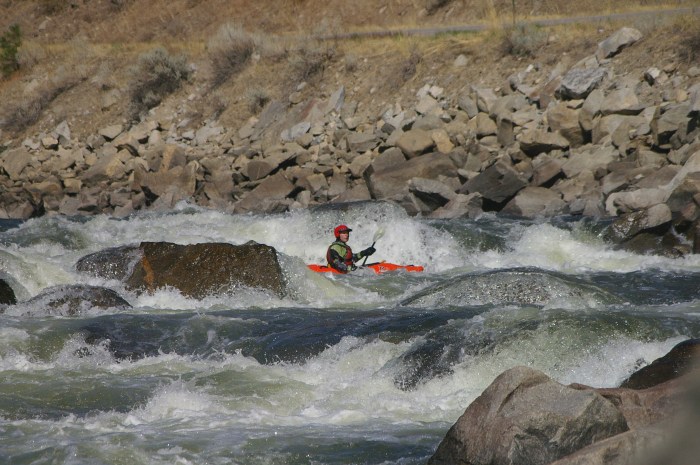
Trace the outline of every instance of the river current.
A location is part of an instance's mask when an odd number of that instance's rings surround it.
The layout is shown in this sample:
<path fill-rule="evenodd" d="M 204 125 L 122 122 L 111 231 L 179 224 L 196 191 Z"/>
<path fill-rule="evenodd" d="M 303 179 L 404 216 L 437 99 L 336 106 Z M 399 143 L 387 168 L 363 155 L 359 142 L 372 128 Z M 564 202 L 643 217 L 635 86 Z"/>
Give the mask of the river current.
<path fill-rule="evenodd" d="M 387 203 L 362 203 L 279 214 L 235 215 L 183 205 L 166 213 L 148 213 L 120 220 L 103 215 L 77 219 L 50 217 L 0 224 L 0 276 L 11 283 L 20 302 L 0 313 L 0 464 L 110 464 L 425 464 L 451 425 L 500 372 L 517 365 L 533 366 L 565 385 L 572 382 L 611 388 L 685 339 L 700 337 L 700 255 L 675 259 L 618 251 L 602 239 L 603 224 L 574 217 L 525 221 L 486 215 L 477 219 L 433 220 L 408 216 L 402 209 Z M 75 262 L 85 255 L 112 247 L 153 240 L 179 243 L 224 242 L 242 244 L 250 240 L 275 247 L 282 265 L 288 294 L 281 298 L 251 288 L 195 300 L 169 288 L 138 296 L 119 283 L 82 275 L 75 270 Z M 358 252 L 378 237 L 373 260 L 425 266 L 424 273 L 393 272 L 378 276 L 365 269 L 343 277 L 312 273 L 305 264 L 322 263 L 335 226 L 341 222 L 353 228 L 349 243 Z M 49 316 L 41 304 L 26 302 L 46 289 L 67 284 L 86 284 L 112 288 L 134 307 L 129 310 L 85 308 L 74 317 Z M 86 338 L 96 331 L 109 337 L 96 344 Z"/>

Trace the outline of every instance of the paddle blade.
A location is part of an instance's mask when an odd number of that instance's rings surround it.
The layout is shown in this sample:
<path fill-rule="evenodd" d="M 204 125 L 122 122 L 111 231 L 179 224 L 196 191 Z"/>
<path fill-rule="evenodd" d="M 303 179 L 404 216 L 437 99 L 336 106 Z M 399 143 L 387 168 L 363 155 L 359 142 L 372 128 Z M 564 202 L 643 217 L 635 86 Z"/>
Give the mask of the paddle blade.
<path fill-rule="evenodd" d="M 373 237 L 373 241 L 374 243 L 384 235 L 384 229 L 380 227 L 381 228 L 378 228 Z"/>

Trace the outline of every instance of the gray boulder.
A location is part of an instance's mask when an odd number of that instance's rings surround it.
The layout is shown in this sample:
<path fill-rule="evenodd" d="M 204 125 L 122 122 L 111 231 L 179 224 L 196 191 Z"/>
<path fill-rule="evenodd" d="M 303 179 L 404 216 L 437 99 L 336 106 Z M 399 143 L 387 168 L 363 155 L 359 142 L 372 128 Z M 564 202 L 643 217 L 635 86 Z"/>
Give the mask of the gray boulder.
<path fill-rule="evenodd" d="M 514 196 L 501 211 L 501 213 L 524 217 L 528 218 L 556 216 L 565 212 L 567 205 L 562 199 L 561 195 L 552 190 L 540 187 L 526 187 Z"/>
<path fill-rule="evenodd" d="M 348 134 L 346 138 L 349 150 L 359 153 L 363 153 L 374 148 L 379 144 L 380 140 L 375 134 L 367 132 L 353 132 Z"/>
<path fill-rule="evenodd" d="M 483 211 L 482 197 L 479 193 L 467 194 L 457 194 L 443 206 L 435 210 L 429 214 L 429 217 L 446 219 L 463 217 L 474 218 L 478 217 Z"/>
<path fill-rule="evenodd" d="M 279 172 L 264 179 L 261 183 L 235 204 L 235 209 L 240 212 L 259 211 L 276 211 L 281 205 L 295 190 L 295 186 L 286 178 L 282 172 Z"/>
<path fill-rule="evenodd" d="M 570 141 L 560 134 L 556 132 L 548 132 L 537 129 L 523 131 L 518 139 L 522 151 L 529 156 L 533 157 L 541 153 L 550 152 L 554 150 L 562 150 L 567 149 L 570 145 Z"/>
<path fill-rule="evenodd" d="M 429 151 L 435 147 L 435 143 L 429 132 L 421 129 L 413 129 L 403 133 L 396 142 L 396 146 L 399 147 L 407 158 L 414 158 Z"/>
<path fill-rule="evenodd" d="M 600 67 L 598 68 L 587 68 L 589 69 L 574 68 L 564 75 L 560 84 L 557 90 L 557 94 L 564 99 L 579 99 L 586 98 L 594 89 L 598 87 L 607 75 L 607 69 Z"/>
<path fill-rule="evenodd" d="M 691 118 L 689 115 L 690 106 L 687 102 L 682 104 L 674 105 L 664 108 L 658 107 L 651 123 L 651 129 L 654 142 L 657 146 L 663 146 L 671 143 L 673 135 L 680 133 L 683 140 L 688 133 L 691 126 Z M 691 142 L 684 140 L 682 142 Z"/>
<path fill-rule="evenodd" d="M 408 182 L 414 178 L 436 179 L 441 175 L 451 177 L 457 177 L 457 168 L 449 156 L 438 153 L 431 153 L 398 163 L 376 172 L 370 167 L 365 174 L 367 181 L 367 186 L 373 198 L 378 199 L 395 199 L 402 198 L 408 191 Z"/>
<path fill-rule="evenodd" d="M 16 149 L 12 149 L 0 154 L 0 167 L 7 175 L 12 180 L 20 180 L 22 173 L 27 167 L 31 165 L 32 159 L 32 155 L 25 148 L 18 148 Z"/>
<path fill-rule="evenodd" d="M 500 160 L 483 172 L 467 181 L 460 189 L 460 193 L 479 193 L 483 198 L 495 203 L 500 204 L 508 200 L 528 184 L 527 180 L 507 162 Z"/>
<path fill-rule="evenodd" d="M 576 147 L 582 145 L 584 140 L 584 135 L 580 123 L 579 110 L 569 108 L 565 103 L 561 102 L 549 107 L 547 111 L 547 119 L 551 130 L 556 133 L 557 132 L 567 139 L 572 147 Z"/>
<path fill-rule="evenodd" d="M 434 210 L 445 205 L 457 195 L 454 190 L 442 182 L 435 180 L 416 177 L 409 180 L 409 191 L 415 195 L 432 210 Z"/>
<path fill-rule="evenodd" d="M 643 37 L 641 32 L 635 28 L 623 27 L 608 38 L 598 44 L 596 55 L 599 61 L 609 58 L 617 54 L 625 48 L 633 44 L 638 41 Z"/>

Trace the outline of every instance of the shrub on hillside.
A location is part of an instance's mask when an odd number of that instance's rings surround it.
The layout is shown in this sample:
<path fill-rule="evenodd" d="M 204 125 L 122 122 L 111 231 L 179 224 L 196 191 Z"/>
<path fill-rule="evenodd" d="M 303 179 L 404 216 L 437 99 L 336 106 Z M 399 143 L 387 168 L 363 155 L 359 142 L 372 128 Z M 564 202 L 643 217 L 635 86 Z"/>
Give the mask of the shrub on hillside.
<path fill-rule="evenodd" d="M 536 51 L 546 44 L 548 39 L 546 31 L 534 25 L 521 23 L 505 30 L 501 42 L 501 50 L 503 54 L 515 56 L 528 57 L 536 56 Z"/>
<path fill-rule="evenodd" d="M 182 82 L 188 80 L 190 76 L 190 71 L 185 56 L 172 56 L 164 49 L 159 47 L 143 54 L 139 57 L 137 66 L 132 69 L 132 82 L 130 90 L 132 111 L 132 116 L 136 118 L 145 112 L 159 105 L 163 99 L 180 88 Z"/>
<path fill-rule="evenodd" d="M 246 32 L 239 26 L 231 24 L 224 24 L 208 42 L 207 47 L 208 52 L 211 58 L 213 70 L 213 85 L 218 86 L 226 82 L 229 78 L 243 69 L 250 59 L 255 49 L 255 42 L 252 36 Z"/>
<path fill-rule="evenodd" d="M 335 50 L 332 46 L 328 46 L 314 41 L 307 41 L 292 54 L 289 60 L 293 73 L 294 78 L 301 81 L 306 81 L 318 75 L 323 73 L 327 65 L 335 57 Z"/>
<path fill-rule="evenodd" d="M 679 52 L 679 57 L 690 64 L 697 64 L 700 57 L 700 20 L 696 17 L 686 17 L 676 21 L 673 26 L 677 34 L 678 34 L 685 39 L 681 41 L 681 46 Z"/>
<path fill-rule="evenodd" d="M 0 38 L 0 71 L 5 76 L 7 76 L 19 68 L 18 56 L 18 50 L 21 44 L 21 31 L 19 25 L 13 24 Z"/>
<path fill-rule="evenodd" d="M 248 108 L 251 113 L 256 114 L 264 108 L 266 104 L 270 101 L 270 97 L 267 91 L 263 89 L 255 87 L 257 88 L 250 89 L 246 95 L 248 103 Z"/>
<path fill-rule="evenodd" d="M 452 2 L 452 0 L 428 0 L 426 6 L 426 10 L 429 16 L 430 15 L 431 15 L 441 8 Z"/>

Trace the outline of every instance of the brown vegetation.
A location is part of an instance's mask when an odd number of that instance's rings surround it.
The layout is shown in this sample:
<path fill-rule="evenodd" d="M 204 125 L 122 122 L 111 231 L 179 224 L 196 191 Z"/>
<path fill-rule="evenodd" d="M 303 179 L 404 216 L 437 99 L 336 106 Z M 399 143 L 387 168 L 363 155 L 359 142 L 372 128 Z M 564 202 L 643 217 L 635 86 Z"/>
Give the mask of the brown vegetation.
<path fill-rule="evenodd" d="M 16 57 L 20 68 L 0 83 L 0 144 L 16 143 L 27 136 L 50 131 L 65 118 L 79 140 L 95 133 L 99 128 L 137 116 L 161 103 L 179 108 L 180 116 L 195 127 L 202 121 L 216 116 L 226 126 L 238 128 L 273 99 L 286 100 L 304 81 L 303 98 L 328 95 L 343 84 L 361 112 L 376 112 L 385 104 L 411 104 L 417 89 L 428 83 L 444 87 L 448 93 L 472 84 L 502 85 L 507 77 L 531 64 L 551 66 L 562 60 L 570 62 L 588 54 L 592 46 L 623 23 L 608 21 L 545 28 L 526 23 L 534 19 L 674 7 L 700 6 L 699 0 L 612 2 L 608 0 L 583 0 L 575 3 L 544 0 L 393 0 L 380 4 L 367 0 L 349 3 L 336 0 L 277 0 L 273 2 L 183 0 L 143 2 L 106 0 L 63 2 L 50 0 L 0 1 L 0 34 L 19 23 L 24 39 Z M 654 15 L 623 22 L 655 36 L 645 44 L 647 65 L 661 65 L 671 55 L 690 65 L 696 62 L 700 39 L 700 20 L 696 17 L 662 17 Z M 414 36 L 360 37 L 347 40 L 318 40 L 338 33 L 440 27 L 452 24 L 479 24 L 486 28 L 480 32 Z M 160 60 L 147 65 L 143 58 L 158 48 Z M 462 54 L 469 63 L 457 69 L 451 64 Z M 630 67 L 645 65 L 637 58 L 630 57 Z"/>

